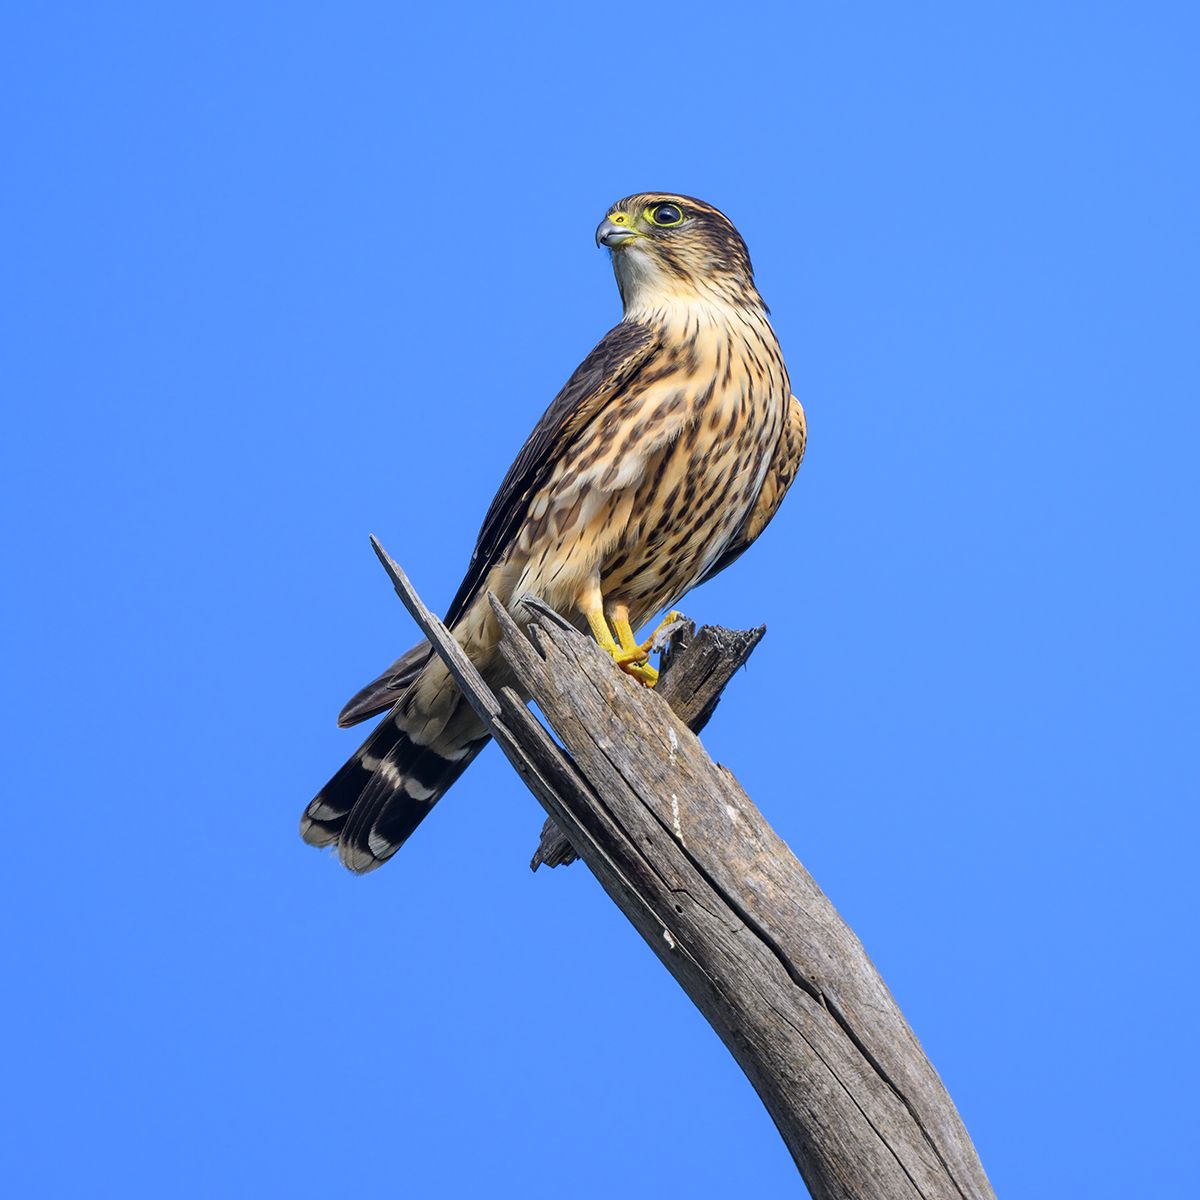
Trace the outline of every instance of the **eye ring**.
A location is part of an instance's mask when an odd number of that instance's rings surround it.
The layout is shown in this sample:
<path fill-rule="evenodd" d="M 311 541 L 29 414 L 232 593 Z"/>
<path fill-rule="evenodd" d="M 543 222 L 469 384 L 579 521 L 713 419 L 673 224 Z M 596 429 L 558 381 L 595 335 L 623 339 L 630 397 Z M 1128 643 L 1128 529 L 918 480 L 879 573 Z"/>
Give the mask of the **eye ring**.
<path fill-rule="evenodd" d="M 664 202 L 647 207 L 646 216 L 649 222 L 658 227 L 667 228 L 680 225 L 684 219 L 684 214 L 679 205 L 671 202 Z"/>

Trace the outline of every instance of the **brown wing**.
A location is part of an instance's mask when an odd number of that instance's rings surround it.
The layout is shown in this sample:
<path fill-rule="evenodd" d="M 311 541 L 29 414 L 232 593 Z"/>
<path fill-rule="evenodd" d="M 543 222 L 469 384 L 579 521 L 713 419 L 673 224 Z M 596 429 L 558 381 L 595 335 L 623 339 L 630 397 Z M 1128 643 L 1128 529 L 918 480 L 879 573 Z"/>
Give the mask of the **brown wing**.
<path fill-rule="evenodd" d="M 623 322 L 612 329 L 586 357 L 540 419 L 507 474 L 484 519 L 467 573 L 447 613 L 446 624 L 452 625 L 472 601 L 489 572 L 516 537 L 531 498 L 555 464 L 586 426 L 618 395 L 631 384 L 652 358 L 660 343 L 651 329 L 635 322 Z"/>
<path fill-rule="evenodd" d="M 707 581 L 731 564 L 754 542 L 773 517 L 795 477 L 803 458 L 806 444 L 806 422 L 803 407 L 793 395 L 789 408 L 788 419 L 783 429 L 757 501 L 743 525 L 714 565 L 699 582 Z"/>

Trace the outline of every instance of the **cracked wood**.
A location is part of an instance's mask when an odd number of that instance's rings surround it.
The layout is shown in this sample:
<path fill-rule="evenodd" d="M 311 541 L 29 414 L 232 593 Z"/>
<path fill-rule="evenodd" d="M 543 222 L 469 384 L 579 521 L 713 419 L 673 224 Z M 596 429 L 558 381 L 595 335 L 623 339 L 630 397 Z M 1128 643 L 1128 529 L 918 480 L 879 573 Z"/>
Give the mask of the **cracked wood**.
<path fill-rule="evenodd" d="M 815 1200 L 985 1200 L 994 1194 L 952 1101 L 859 941 L 728 771 L 711 761 L 696 737 L 663 698 L 619 673 L 604 653 L 549 610 L 539 610 L 526 634 L 499 604 L 492 605 L 503 632 L 502 650 L 521 686 L 493 696 L 440 621 L 426 610 L 399 568 L 373 543 L 397 590 L 522 778 L 603 886 L 724 1041 L 771 1113 Z M 534 698 L 562 745 L 561 749 L 525 706 Z"/>

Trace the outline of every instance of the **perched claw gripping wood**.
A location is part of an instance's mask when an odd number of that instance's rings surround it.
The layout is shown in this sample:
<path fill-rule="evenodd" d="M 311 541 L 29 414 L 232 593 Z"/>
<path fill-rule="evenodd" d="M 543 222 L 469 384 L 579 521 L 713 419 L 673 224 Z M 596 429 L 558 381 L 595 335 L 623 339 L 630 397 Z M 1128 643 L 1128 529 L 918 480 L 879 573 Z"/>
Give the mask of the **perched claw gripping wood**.
<path fill-rule="evenodd" d="M 403 573 L 376 542 L 375 547 L 401 598 L 513 765 L 574 849 L 721 1037 L 765 1103 L 815 1200 L 983 1200 L 994 1195 L 954 1104 L 855 935 L 728 772 L 710 760 L 690 727 L 702 725 L 720 693 L 689 682 L 671 699 L 671 675 L 691 669 L 683 647 L 657 689 L 646 689 L 617 669 L 608 653 L 544 609 L 525 635 L 497 603 L 493 608 L 502 630 L 502 648 L 524 693 L 534 698 L 561 743 L 560 748 L 513 688 L 493 695 L 441 622 L 424 607 Z M 703 675 L 721 659 L 711 651 L 694 659 Z M 695 696 L 702 710 L 687 707 Z"/>

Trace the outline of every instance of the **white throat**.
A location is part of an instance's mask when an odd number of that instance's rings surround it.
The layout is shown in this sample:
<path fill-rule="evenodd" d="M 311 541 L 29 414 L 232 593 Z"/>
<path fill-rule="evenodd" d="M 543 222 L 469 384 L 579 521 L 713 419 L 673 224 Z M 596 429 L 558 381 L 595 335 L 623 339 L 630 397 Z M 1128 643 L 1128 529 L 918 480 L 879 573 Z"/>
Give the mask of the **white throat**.
<path fill-rule="evenodd" d="M 613 266 L 622 299 L 626 319 L 651 321 L 690 322 L 699 317 L 719 320 L 734 312 L 745 313 L 749 310 L 766 317 L 756 292 L 751 289 L 752 300 L 749 304 L 744 293 L 735 295 L 732 289 L 716 282 L 685 280 L 665 270 L 653 253 L 634 242 L 612 253 Z"/>

